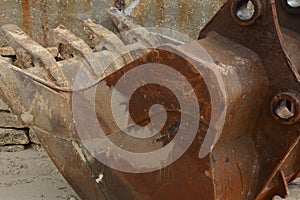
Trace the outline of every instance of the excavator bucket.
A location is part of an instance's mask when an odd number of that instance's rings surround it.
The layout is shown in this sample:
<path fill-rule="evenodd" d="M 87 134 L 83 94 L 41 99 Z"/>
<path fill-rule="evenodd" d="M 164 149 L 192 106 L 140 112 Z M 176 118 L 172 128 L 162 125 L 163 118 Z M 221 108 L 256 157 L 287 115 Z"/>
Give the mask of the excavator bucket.
<path fill-rule="evenodd" d="M 288 184 L 300 175 L 300 85 L 300 6 L 297 1 L 279 0 L 228 0 L 200 32 L 198 39 L 191 40 L 140 26 L 113 7 L 108 13 L 120 33 L 116 34 L 90 19 L 82 19 L 83 30 L 88 34 L 89 41 L 84 41 L 62 25 L 49 31 L 48 37 L 49 47 L 41 46 L 15 25 L 5 25 L 1 27 L 9 46 L 2 48 L 0 59 L 0 94 L 21 121 L 36 133 L 42 145 L 63 176 L 82 199 L 172 199 L 271 200 L 277 195 L 283 198 L 288 196 Z"/>

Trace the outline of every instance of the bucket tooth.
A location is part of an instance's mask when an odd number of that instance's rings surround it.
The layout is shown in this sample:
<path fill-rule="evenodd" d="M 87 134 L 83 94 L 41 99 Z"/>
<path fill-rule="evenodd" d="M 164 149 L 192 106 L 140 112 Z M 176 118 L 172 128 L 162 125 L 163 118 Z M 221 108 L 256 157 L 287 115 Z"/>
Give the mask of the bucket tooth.
<path fill-rule="evenodd" d="M 92 49 L 80 38 L 67 29 L 62 25 L 61 25 L 56 28 L 49 31 L 48 38 L 50 44 L 57 47 L 61 56 L 65 59 L 67 59 L 75 57 L 75 56 L 85 58 L 92 53 Z"/>
<path fill-rule="evenodd" d="M 19 67 L 24 69 L 35 67 L 40 67 L 44 69 L 48 72 L 48 75 L 52 81 L 56 82 L 60 86 L 66 86 L 67 84 L 64 76 L 61 70 L 57 65 L 56 61 L 48 50 L 40 45 L 23 32 L 20 28 L 15 25 L 6 25 L 1 27 L 6 36 L 9 43 L 16 53 L 17 60 L 15 64 Z"/>
<path fill-rule="evenodd" d="M 91 40 L 93 47 L 94 48 L 99 45 L 107 45 L 112 48 L 115 49 L 121 46 L 125 46 L 124 45 L 120 38 L 118 37 L 112 32 L 107 29 L 101 25 L 96 23 L 90 19 L 88 19 L 83 21 L 83 25 L 85 29 L 88 33 L 90 37 L 88 38 Z"/>
<path fill-rule="evenodd" d="M 100 51 L 107 50 L 112 51 L 118 53 L 123 58 L 126 63 L 127 64 L 133 61 L 132 56 L 131 58 L 130 52 L 126 51 L 126 48 L 122 40 L 116 35 L 112 32 L 101 25 L 96 23 L 89 19 L 83 21 L 83 24 L 85 28 L 88 32 L 90 37 L 89 37 L 96 51 Z"/>
<path fill-rule="evenodd" d="M 120 32 L 124 41 L 128 44 L 135 43 L 137 42 L 142 43 L 148 47 L 156 47 L 162 45 L 160 44 L 172 43 L 170 44 L 181 45 L 185 43 L 183 42 L 178 40 L 158 33 L 156 33 L 149 31 L 145 28 L 139 25 L 132 20 L 127 17 L 121 12 L 115 8 L 111 8 L 109 11 L 110 17 Z"/>
<path fill-rule="evenodd" d="M 6 47 L 0 47 L 0 55 L 3 56 L 15 56 L 16 54 L 13 48 L 9 46 L 4 46 Z"/>
<path fill-rule="evenodd" d="M 79 70 L 83 73 L 84 73 L 86 77 L 90 80 L 95 80 L 100 78 L 98 77 L 102 77 L 112 73 L 118 69 L 126 65 L 126 63 L 122 56 L 119 53 L 105 50 L 106 51 L 95 52 L 91 54 L 84 59 L 74 58 L 66 60 L 59 61 L 58 64 L 60 65 L 64 72 L 68 80 L 71 84 L 74 82 L 74 78 Z"/>
<path fill-rule="evenodd" d="M 125 31 L 138 29 L 143 28 L 143 27 L 136 23 L 132 20 L 127 17 L 121 12 L 117 9 L 115 8 L 111 8 L 108 12 L 113 22 L 117 27 L 120 32 L 124 32 Z"/>
<path fill-rule="evenodd" d="M 90 76 L 91 76 L 95 78 L 100 74 L 93 70 L 96 68 L 99 68 L 99 64 L 98 60 L 96 63 L 94 56 L 94 52 L 93 51 L 85 41 L 80 38 L 64 27 L 64 26 L 61 25 L 56 28 L 49 31 L 48 37 L 49 41 L 50 44 L 57 47 L 60 55 L 61 55 L 63 59 L 67 60 L 72 58 L 79 59 L 78 61 L 80 66 L 80 70 L 84 70 L 88 73 L 90 73 L 89 77 Z M 98 65 L 96 66 L 93 65 Z M 101 70 L 101 65 L 100 68 Z"/>
<path fill-rule="evenodd" d="M 137 24 L 128 18 L 122 13 L 118 10 L 114 8 L 111 8 L 109 12 L 111 18 L 114 23 L 117 27 L 121 34 L 124 41 L 128 44 L 135 43 L 137 42 L 142 43 L 149 47 L 155 47 L 161 44 L 162 44 L 162 42 L 160 38 L 155 36 L 154 34 L 150 32 L 146 29 Z"/>

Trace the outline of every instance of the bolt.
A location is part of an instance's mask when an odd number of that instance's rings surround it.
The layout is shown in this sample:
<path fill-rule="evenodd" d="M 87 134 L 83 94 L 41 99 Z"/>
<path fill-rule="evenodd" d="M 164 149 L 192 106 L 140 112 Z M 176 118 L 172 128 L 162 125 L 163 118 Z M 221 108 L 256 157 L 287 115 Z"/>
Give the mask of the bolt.
<path fill-rule="evenodd" d="M 294 107 L 293 103 L 286 99 L 285 100 L 281 100 L 278 105 L 275 112 L 276 112 L 277 116 L 281 118 L 282 119 L 287 120 L 291 118 L 295 115 L 294 111 Z"/>
<path fill-rule="evenodd" d="M 300 96 L 297 92 L 293 91 L 286 91 L 288 92 L 283 92 L 276 95 L 272 100 L 271 104 L 271 108 L 272 116 L 279 122 L 286 125 L 290 125 L 295 123 L 299 121 L 300 119 Z"/>

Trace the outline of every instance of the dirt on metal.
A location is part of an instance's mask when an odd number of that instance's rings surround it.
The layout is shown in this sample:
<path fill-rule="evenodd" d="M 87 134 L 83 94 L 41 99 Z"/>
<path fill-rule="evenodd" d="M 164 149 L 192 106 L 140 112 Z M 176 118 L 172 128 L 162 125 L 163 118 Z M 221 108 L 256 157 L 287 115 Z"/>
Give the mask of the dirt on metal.
<path fill-rule="evenodd" d="M 300 133 L 299 121 L 300 117 L 300 101 L 298 49 L 299 39 L 299 16 L 295 10 L 286 9 L 284 0 L 252 0 L 254 13 L 247 9 L 249 1 L 230 0 L 225 2 L 213 18 L 200 31 L 201 23 L 200 18 L 204 16 L 195 11 L 204 5 L 194 1 L 183 3 L 183 1 L 143 1 L 124 5 L 118 0 L 118 8 L 112 8 L 108 11 L 111 22 L 104 21 L 103 25 L 75 11 L 78 5 L 65 7 L 69 1 L 57 2 L 56 6 L 60 5 L 71 13 L 76 14 L 83 28 L 73 24 L 71 18 L 57 18 L 70 24 L 72 28 L 61 25 L 52 28 L 48 20 L 49 29 L 46 40 L 40 43 L 49 45 L 48 49 L 36 42 L 17 26 L 9 24 L 1 27 L 10 47 L 14 50 L 15 56 L 7 56 L 10 60 L 0 57 L 0 93 L 23 123 L 35 131 L 46 151 L 62 174 L 82 199 L 188 199 L 271 200 L 277 195 L 283 198 L 288 197 L 288 183 L 296 179 L 300 173 L 299 145 Z M 166 166 L 146 173 L 129 173 L 123 168 L 139 170 L 147 169 L 133 163 L 111 150 L 110 141 L 115 146 L 134 153 L 154 152 L 173 143 L 182 129 L 184 134 L 180 139 L 179 145 L 189 139 L 196 125 L 196 136 L 178 159 Z M 116 121 L 111 101 L 116 87 L 121 98 L 126 98 L 126 94 L 139 83 L 128 79 L 118 90 L 118 82 L 131 71 L 150 64 L 169 67 L 173 70 L 153 75 L 140 71 L 135 77 L 145 81 L 149 76 L 174 87 L 175 93 L 187 89 L 181 99 L 187 103 L 188 112 L 184 112 L 176 95 L 168 88 L 155 83 L 142 85 L 133 93 L 125 110 L 129 112 L 132 122 L 122 129 Z M 197 33 L 198 39 L 187 41 L 143 28 L 150 25 L 166 27 L 171 26 L 192 36 Z M 148 125 L 152 120 L 157 122 L 157 127 L 162 127 L 161 131 L 148 138 L 134 138 L 127 134 L 126 130 L 132 130 L 136 135 L 139 127 Z M 185 148 L 181 146 L 176 151 L 168 150 L 168 155 L 155 163 L 147 163 L 162 166 L 179 151 Z M 160 120 L 161 112 L 156 110 L 150 115 L 151 107 L 157 104 L 162 105 L 166 112 L 166 123 Z M 120 38 L 108 29 L 112 21 L 120 33 Z M 99 160 L 97 156 L 109 158 L 114 163 L 113 167 Z M 100 137 L 93 131 L 97 129 L 97 123 L 101 125 L 104 135 Z M 187 83 L 173 76 L 172 71 L 179 72 Z M 126 14 L 137 16 L 141 25 L 128 18 Z M 118 112 L 119 118 L 125 118 L 124 109 L 119 108 Z M 195 107 L 199 107 L 202 112 L 198 115 L 193 113 Z M 49 52 L 49 48 L 58 50 L 56 56 Z M 90 9 L 94 0 L 84 5 Z M 77 87 L 78 70 L 80 81 L 79 89 Z M 180 124 L 185 117 L 189 122 Z M 28 23 L 22 25 L 25 30 Z M 189 94 L 195 94 L 193 99 Z M 133 9 L 130 5 L 137 5 Z"/>

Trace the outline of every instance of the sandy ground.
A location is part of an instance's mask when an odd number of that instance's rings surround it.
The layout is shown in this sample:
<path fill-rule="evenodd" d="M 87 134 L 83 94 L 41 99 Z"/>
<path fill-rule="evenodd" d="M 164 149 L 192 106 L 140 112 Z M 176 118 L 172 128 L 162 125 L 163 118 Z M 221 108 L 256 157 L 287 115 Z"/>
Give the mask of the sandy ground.
<path fill-rule="evenodd" d="M 1 199 L 10 200 L 79 200 L 79 198 L 57 170 L 45 152 L 39 152 L 31 149 L 28 149 L 24 151 L 16 153 L 0 153 L 0 195 Z M 300 180 L 298 179 L 299 184 L 295 184 L 290 187 L 290 196 L 287 200 L 300 200 Z M 280 198 L 275 198 L 276 200 L 280 200 Z"/>
<path fill-rule="evenodd" d="M 30 149 L 16 153 L 0 153 L 0 199 L 11 200 L 56 200 L 54 199 L 63 200 L 74 200 L 79 199 L 75 193 L 60 174 L 45 152 L 40 152 Z"/>

